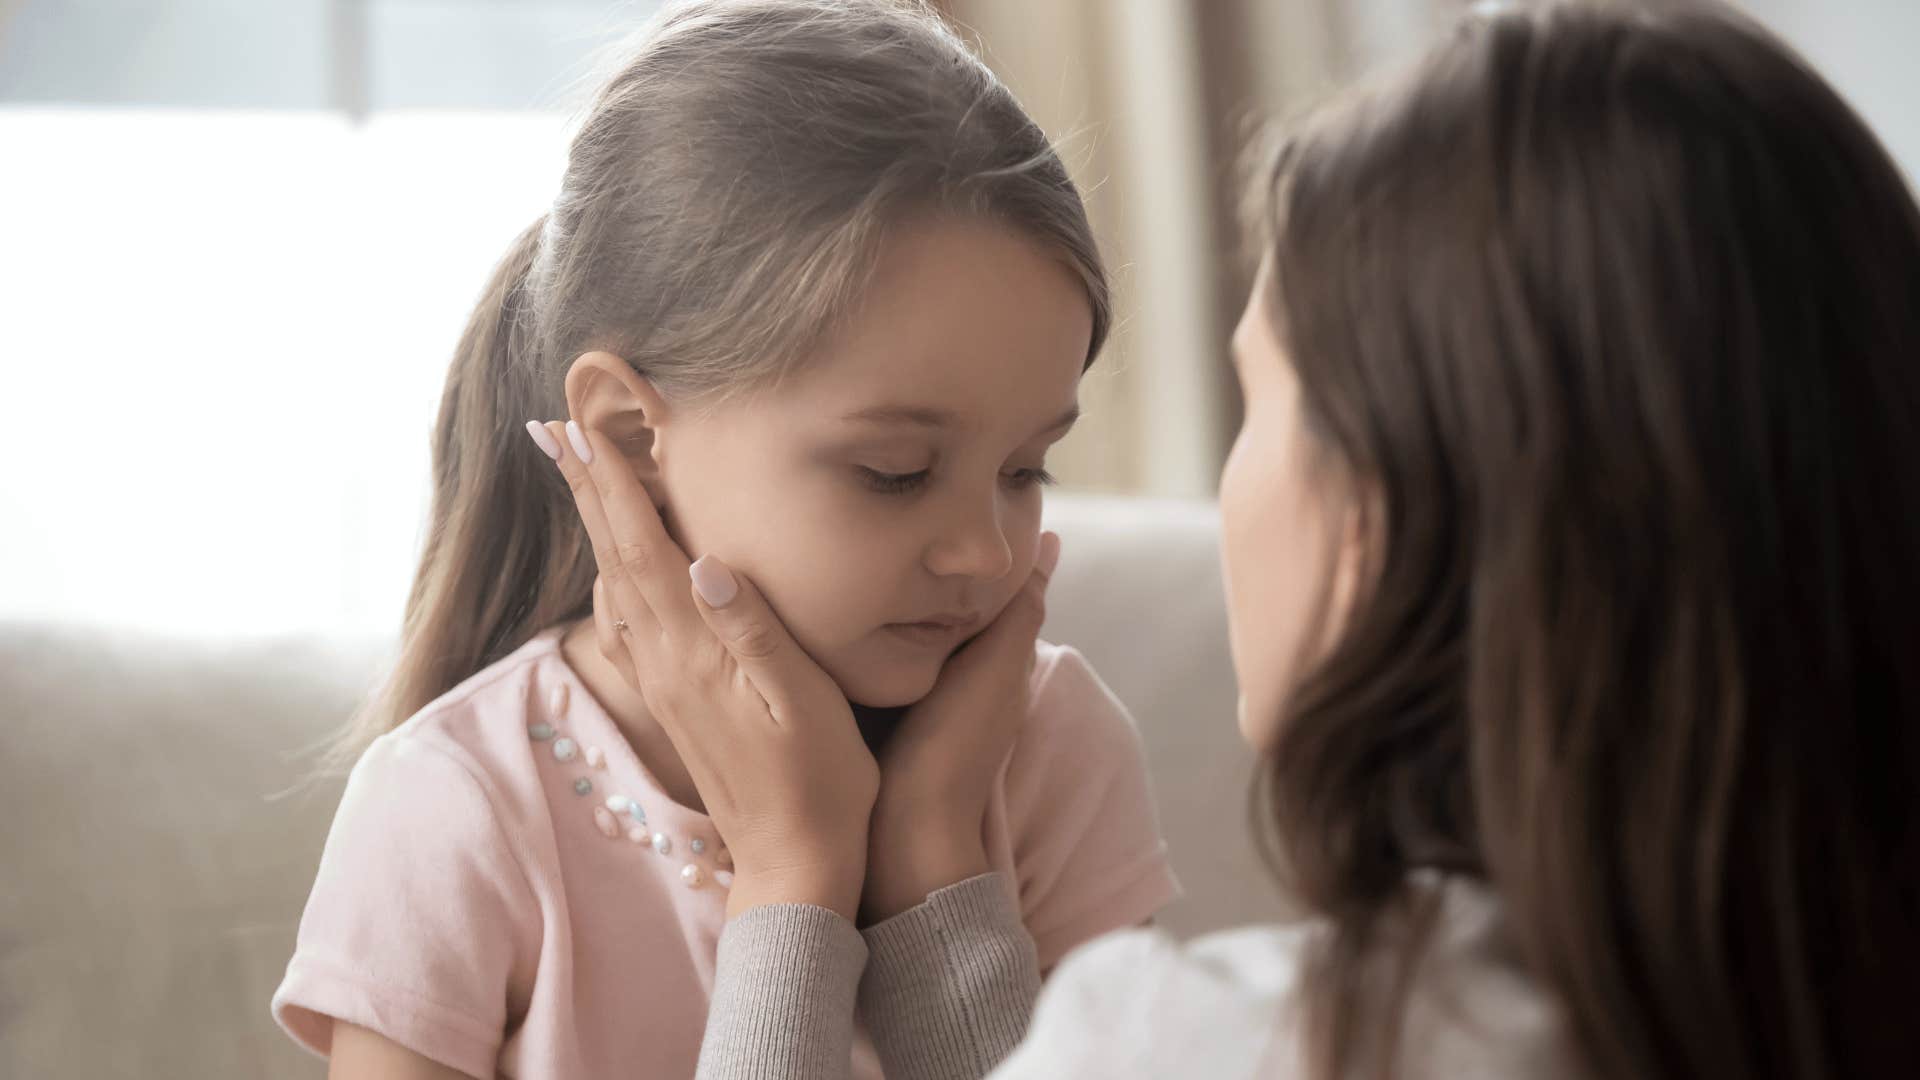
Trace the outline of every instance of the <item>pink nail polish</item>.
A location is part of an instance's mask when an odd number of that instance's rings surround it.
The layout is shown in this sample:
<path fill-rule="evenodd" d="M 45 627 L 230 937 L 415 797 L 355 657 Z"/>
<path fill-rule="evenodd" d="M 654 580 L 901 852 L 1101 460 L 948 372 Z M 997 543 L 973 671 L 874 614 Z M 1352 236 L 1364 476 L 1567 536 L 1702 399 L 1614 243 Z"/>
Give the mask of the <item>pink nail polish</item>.
<path fill-rule="evenodd" d="M 738 592 L 738 583 L 725 566 L 710 556 L 704 556 L 690 566 L 690 577 L 701 598 L 711 607 L 717 609 L 724 607 L 734 599 Z"/>
<path fill-rule="evenodd" d="M 562 455 L 562 449 L 549 430 L 541 423 L 537 421 L 529 421 L 526 425 L 528 433 L 541 450 L 552 460 L 558 461 Z"/>
<path fill-rule="evenodd" d="M 1057 534 L 1050 532 L 1044 532 L 1041 537 L 1037 561 L 1042 573 L 1050 577 L 1056 569 L 1061 551 L 1061 541 Z"/>
<path fill-rule="evenodd" d="M 592 450 L 585 436 L 584 432 L 575 421 L 569 420 L 566 424 L 566 431 L 570 442 L 575 452 L 582 462 L 590 464 L 593 458 Z"/>

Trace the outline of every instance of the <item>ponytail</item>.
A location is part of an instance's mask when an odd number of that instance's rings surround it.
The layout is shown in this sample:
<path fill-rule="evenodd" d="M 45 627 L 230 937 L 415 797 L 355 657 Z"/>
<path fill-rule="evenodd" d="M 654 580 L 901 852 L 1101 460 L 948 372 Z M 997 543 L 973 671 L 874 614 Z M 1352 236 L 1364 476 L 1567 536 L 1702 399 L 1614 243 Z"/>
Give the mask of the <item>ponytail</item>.
<path fill-rule="evenodd" d="M 356 718 L 336 753 L 350 762 L 367 744 L 473 674 L 516 649 L 543 628 L 587 612 L 594 573 L 590 545 L 556 472 L 517 435 L 527 421 L 558 414 L 541 378 L 527 289 L 546 221 L 544 215 L 520 234 L 495 271 L 462 335 L 449 374 L 432 437 L 433 488 L 429 526 L 406 609 L 398 661 L 380 692 Z"/>

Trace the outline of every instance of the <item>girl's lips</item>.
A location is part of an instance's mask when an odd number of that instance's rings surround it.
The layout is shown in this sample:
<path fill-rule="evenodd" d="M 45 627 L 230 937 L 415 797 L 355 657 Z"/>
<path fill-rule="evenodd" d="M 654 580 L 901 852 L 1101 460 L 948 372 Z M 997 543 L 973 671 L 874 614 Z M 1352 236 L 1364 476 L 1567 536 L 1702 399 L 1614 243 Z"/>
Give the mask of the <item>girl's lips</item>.
<path fill-rule="evenodd" d="M 941 619 L 913 622 L 890 623 L 884 627 L 885 631 L 908 644 L 923 648 L 951 648 L 966 638 L 977 623 L 978 619 L 956 620 Z"/>

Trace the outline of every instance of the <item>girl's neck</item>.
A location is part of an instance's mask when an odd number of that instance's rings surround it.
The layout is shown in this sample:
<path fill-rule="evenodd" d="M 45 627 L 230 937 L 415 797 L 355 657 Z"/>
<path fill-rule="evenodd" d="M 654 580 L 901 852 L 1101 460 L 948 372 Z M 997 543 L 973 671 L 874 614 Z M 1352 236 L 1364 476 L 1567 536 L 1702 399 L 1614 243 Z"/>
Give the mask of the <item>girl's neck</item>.
<path fill-rule="evenodd" d="M 667 735 L 652 716 L 638 690 L 629 684 L 619 670 L 600 653 L 591 618 L 571 624 L 561 635 L 560 652 L 633 748 L 636 756 L 670 798 L 684 806 L 704 813 L 704 805 L 689 773 Z"/>

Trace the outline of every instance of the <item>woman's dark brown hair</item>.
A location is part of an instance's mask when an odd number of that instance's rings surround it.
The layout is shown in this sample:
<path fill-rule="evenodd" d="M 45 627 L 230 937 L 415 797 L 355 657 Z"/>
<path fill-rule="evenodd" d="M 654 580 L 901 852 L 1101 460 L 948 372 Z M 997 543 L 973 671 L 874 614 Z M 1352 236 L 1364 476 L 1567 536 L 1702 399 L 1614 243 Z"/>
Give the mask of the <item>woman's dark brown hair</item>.
<path fill-rule="evenodd" d="M 1369 507 L 1370 567 L 1336 644 L 1293 695 L 1261 789 L 1275 862 L 1299 897 L 1332 925 L 1310 973 L 1311 1045 L 1322 1072 L 1392 1073 L 1398 1007 L 1419 951 L 1402 951 L 1383 995 L 1372 964 L 1386 938 L 1434 913 L 1406 881 L 1423 866 L 1483 877 L 1501 899 L 1517 954 L 1562 1007 L 1575 1051 L 1595 1077 L 1832 1078 L 1907 1074 L 1920 1067 L 1920 1024 L 1910 986 L 1920 968 L 1920 303 L 1920 215 L 1902 175 L 1866 126 L 1823 80 L 1767 33 L 1717 6 L 1563 6 L 1472 18 L 1407 76 L 1322 114 L 1283 145 L 1272 172 L 1271 315 L 1299 375 L 1308 431 Z"/>

